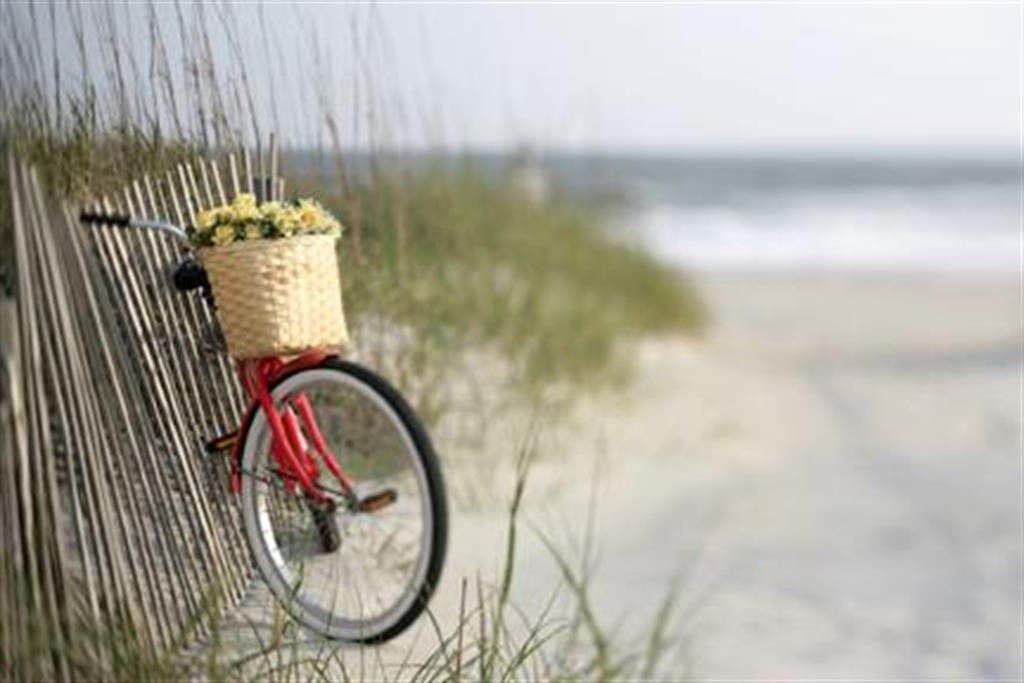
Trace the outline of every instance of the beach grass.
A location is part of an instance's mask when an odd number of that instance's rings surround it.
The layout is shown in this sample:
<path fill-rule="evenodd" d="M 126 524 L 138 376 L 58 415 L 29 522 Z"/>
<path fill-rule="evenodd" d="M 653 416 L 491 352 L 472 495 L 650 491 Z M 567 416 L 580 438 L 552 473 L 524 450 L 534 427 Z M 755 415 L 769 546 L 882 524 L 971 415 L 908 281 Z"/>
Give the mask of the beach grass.
<path fill-rule="evenodd" d="M 220 600 L 212 590 L 182 640 L 199 639 L 183 656 L 180 652 L 152 653 L 129 628 L 117 633 L 84 633 L 69 645 L 67 657 L 78 680 L 153 680 L 264 681 L 276 683 L 317 680 L 409 682 L 603 681 L 666 680 L 686 672 L 687 643 L 676 637 L 684 618 L 677 598 L 683 585 L 671 584 L 654 614 L 633 638 L 626 639 L 608 628 L 594 607 L 594 576 L 595 562 L 592 516 L 583 522 L 582 537 L 575 540 L 578 551 L 572 555 L 537 529 L 524 528 L 522 508 L 536 451 L 536 439 L 528 434 L 516 449 L 516 480 L 507 502 L 501 562 L 494 576 L 460 577 L 458 617 L 450 624 L 442 624 L 430 608 L 424 613 L 426 646 L 420 647 L 416 638 L 398 640 L 385 658 L 378 647 L 314 640 L 279 607 L 267 622 L 247 623 L 242 634 L 250 645 L 241 649 L 235 642 L 240 633 L 222 633 Z M 526 612 L 516 604 L 514 592 L 523 590 L 518 566 L 522 533 L 538 533 L 562 579 L 534 612 Z M 50 654 L 44 633 L 33 650 L 18 654 L 28 658 Z M 113 659 L 96 658 L 96 653 L 114 651 Z"/>
<path fill-rule="evenodd" d="M 365 175 L 345 173 L 348 155 L 335 136 L 334 112 L 316 99 L 306 110 L 334 142 L 317 150 L 343 172 L 330 179 L 299 173 L 289 180 L 290 191 L 321 197 L 349 228 L 341 246 L 346 308 L 364 357 L 396 380 L 428 420 L 440 420 L 445 413 L 445 385 L 465 355 L 481 348 L 500 359 L 506 381 L 492 389 L 531 403 L 571 395 L 628 375 L 628 342 L 648 334 L 698 333 L 707 319 L 697 292 L 674 272 L 638 250 L 607 238 L 602 210 L 560 195 L 538 200 L 515 182 L 514 173 L 492 175 L 456 161 L 414 171 L 396 164 Z M 250 86 L 264 63 L 233 50 L 227 64 L 215 58 L 209 44 L 235 37 L 243 28 L 225 12 L 214 16 L 201 5 L 181 7 L 169 15 L 153 3 L 137 11 L 143 24 L 132 27 L 126 18 L 131 10 L 114 6 L 3 6 L 0 27 L 0 150 L 34 162 L 51 198 L 81 200 L 112 192 L 145 174 L 156 176 L 176 164 L 262 141 L 269 125 L 254 123 L 259 114 Z M 544 671 L 540 643 L 553 637 L 548 613 L 534 616 L 525 641 L 508 639 L 508 585 L 515 567 L 515 514 L 512 508 L 506 573 L 497 592 L 480 583 L 466 585 L 466 599 L 476 603 L 452 633 L 440 635 L 438 655 L 419 667 L 419 680 L 476 678 L 471 669 L 493 680 L 523 677 L 525 671 Z M 168 674 L 170 664 L 144 649 L 137 639 L 100 633 L 96 639 L 117 638 L 123 657 L 113 663 L 89 659 L 104 648 L 80 641 L 69 655 L 84 671 L 135 679 Z M 15 286 L 7 163 L 0 166 L 0 293 L 12 293 Z M 595 669 L 550 670 L 557 679 L 583 678 Z M 31 643 L 24 658 L 47 658 L 51 644 Z M 230 678 L 231 667 L 218 659 L 203 675 Z M 587 582 L 565 574 L 578 600 L 584 599 Z M 81 54 L 76 61 L 55 47 L 64 40 Z M 141 31 L 148 38 L 141 53 L 133 36 Z M 606 651 L 598 671 L 613 674 Z M 470 639 L 470 623 L 480 625 Z"/>
<path fill-rule="evenodd" d="M 383 366 L 393 367 L 417 386 L 436 386 L 450 357 L 479 344 L 496 351 L 508 362 L 511 384 L 532 391 L 560 383 L 581 384 L 624 375 L 618 349 L 627 341 L 649 333 L 698 332 L 707 318 L 696 291 L 674 272 L 637 249 L 605 238 L 602 210 L 564 197 L 538 201 L 522 189 L 511 172 L 494 177 L 454 158 L 417 171 L 373 163 L 373 174 L 353 174 L 339 139 L 330 136 L 317 155 L 331 159 L 332 177 L 302 174 L 290 186 L 291 192 L 319 196 L 342 217 L 349 231 L 341 247 L 347 311 L 357 330 L 365 320 L 391 322 L 416 343 L 397 346 L 402 358 L 381 356 L 388 343 L 369 350 Z M 222 65 L 207 46 L 218 41 L 236 41 L 242 27 L 223 16 L 217 23 L 200 8 L 169 17 L 154 10 L 138 15 L 146 24 L 133 30 L 121 16 L 106 9 L 89 14 L 67 10 L 67 32 L 84 53 L 94 44 L 91 66 L 63 62 L 53 44 L 61 31 L 46 32 L 55 14 L 5 8 L 5 61 L 0 73 L 4 104 L 0 118 L 0 147 L 34 161 L 53 196 L 84 199 L 115 191 L 127 182 L 202 155 L 234 150 L 262 127 L 247 122 L 258 117 L 251 85 L 259 76 L 254 61 L 239 53 Z M 309 124 L 337 132 L 336 112 L 310 93 Z M 146 54 L 138 54 L 127 32 L 141 28 L 150 37 Z M 3 289 L 11 290 L 13 249 L 3 248 Z M 0 236 L 9 247 L 10 220 L 5 189 L 0 217 Z M 184 63 L 170 61 L 166 45 L 177 39 Z M 131 78 L 146 64 L 154 78 L 136 83 Z M 426 407 L 440 403 L 424 394 Z"/>
<path fill-rule="evenodd" d="M 492 178 L 457 163 L 380 177 L 372 187 L 362 188 L 362 250 L 359 261 L 351 250 L 343 250 L 347 314 L 356 322 L 386 312 L 388 317 L 411 330 L 418 346 L 430 350 L 429 362 L 443 364 L 467 348 L 483 346 L 494 351 L 508 363 L 511 386 L 534 396 L 548 388 L 576 390 L 626 375 L 625 357 L 618 353 L 628 341 L 649 334 L 698 333 L 708 318 L 698 294 L 675 273 L 637 248 L 605 238 L 602 209 L 563 198 L 538 201 L 517 184 L 514 169 Z M 343 198 L 324 192 L 321 184 L 319 194 L 343 217 L 347 212 Z"/>

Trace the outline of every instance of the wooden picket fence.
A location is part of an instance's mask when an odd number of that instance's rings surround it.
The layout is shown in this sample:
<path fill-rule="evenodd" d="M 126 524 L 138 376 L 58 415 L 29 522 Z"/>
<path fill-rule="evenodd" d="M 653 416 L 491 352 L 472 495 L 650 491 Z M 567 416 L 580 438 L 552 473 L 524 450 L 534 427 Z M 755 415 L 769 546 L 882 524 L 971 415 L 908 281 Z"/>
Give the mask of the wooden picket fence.
<path fill-rule="evenodd" d="M 248 190 L 267 200 L 281 197 L 284 183 L 277 175 L 277 153 L 272 141 L 266 154 L 246 152 L 173 168 L 161 177 L 141 177 L 117 195 L 101 198 L 85 208 L 47 202 L 35 170 L 9 158 L 16 266 L 16 299 L 0 303 L 0 601 L 0 679 L 73 679 L 86 661 L 91 673 L 109 672 L 127 643 L 154 654 L 181 647 L 201 633 L 211 610 L 223 609 L 240 599 L 252 572 L 235 501 L 227 489 L 227 459 L 208 460 L 202 453 L 206 439 L 233 430 L 245 406 L 230 360 L 215 340 L 213 311 L 198 293 L 180 294 L 170 284 L 170 271 L 180 258 L 181 244 L 168 234 L 105 226 L 85 227 L 76 220 L 80 208 L 189 223 L 196 212 Z"/>

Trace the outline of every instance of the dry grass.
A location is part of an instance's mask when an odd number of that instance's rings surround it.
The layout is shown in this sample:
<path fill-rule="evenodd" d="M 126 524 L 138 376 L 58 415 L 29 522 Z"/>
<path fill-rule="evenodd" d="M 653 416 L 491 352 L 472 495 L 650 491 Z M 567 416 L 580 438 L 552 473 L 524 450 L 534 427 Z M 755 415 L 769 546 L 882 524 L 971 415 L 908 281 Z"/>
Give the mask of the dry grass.
<path fill-rule="evenodd" d="M 499 354 L 510 368 L 506 389 L 528 401 L 564 400 L 582 389 L 623 377 L 629 369 L 620 352 L 622 342 L 642 335 L 698 331 L 706 318 L 695 292 L 644 254 L 603 238 L 600 211 L 565 200 L 535 202 L 501 177 L 489 178 L 458 162 L 416 173 L 371 162 L 370 172 L 357 176 L 347 164 L 331 62 L 315 34 L 304 47 L 282 47 L 258 8 L 242 22 L 231 5 L 5 4 L 0 10 L 0 148 L 34 161 L 53 196 L 83 198 L 108 192 L 145 173 L 156 174 L 178 162 L 251 144 L 282 125 L 295 102 L 265 101 L 263 85 L 290 81 L 304 98 L 291 127 L 316 132 L 317 154 L 331 170 L 330 180 L 305 177 L 301 190 L 323 197 L 350 226 L 343 248 L 347 308 L 369 358 L 411 392 L 428 419 L 445 412 L 444 383 L 467 350 L 484 347 Z M 449 630 L 436 623 L 437 647 L 431 656 L 389 676 L 413 680 L 485 680 L 626 678 L 656 672 L 667 645 L 671 595 L 645 644 L 620 652 L 589 607 L 590 577 L 551 548 L 576 609 L 571 617 L 555 616 L 556 595 L 539 615 L 521 615 L 510 602 L 516 563 L 518 512 L 530 460 L 526 457 L 510 510 L 504 571 L 494 587 L 480 580 L 463 583 L 463 617 Z M 354 670 L 351 657 L 329 647 L 311 657 L 282 645 L 295 628 L 282 624 L 280 638 L 252 661 L 231 661 L 215 646 L 201 673 L 212 679 L 247 679 L 253 674 L 269 680 L 363 678 L 369 673 L 365 652 Z M 176 660 L 153 656 L 128 634 L 83 634 L 67 657 L 82 677 L 144 680 L 188 674 Z M 0 175 L 0 294 L 14 287 L 8 181 Z M 368 98 L 374 74 L 355 54 L 349 91 L 353 99 Z M 52 646 L 43 634 L 6 659 L 47 657 Z M 95 661 L 96 641 L 114 638 L 123 645 L 118 661 Z M 199 615 L 187 638 L 215 622 L 213 609 Z M 559 650 L 577 653 L 567 660 L 550 654 Z M 253 54 L 252 40 L 266 49 Z"/>
<path fill-rule="evenodd" d="M 312 646 L 304 633 L 279 610 L 273 631 L 267 638 L 264 627 L 252 626 L 259 648 L 239 655 L 222 646 L 216 630 L 207 637 L 206 655 L 187 664 L 178 659 L 152 660 L 141 658 L 154 672 L 219 681 L 407 681 L 411 683 L 473 681 L 596 681 L 675 680 L 688 675 L 686 644 L 677 636 L 682 618 L 678 599 L 682 584 L 668 585 L 665 598 L 638 638 L 626 641 L 607 629 L 593 608 L 593 507 L 581 537 L 576 539 L 580 552 L 573 558 L 563 552 L 558 545 L 541 534 L 551 558 L 561 572 L 562 580 L 535 613 L 526 613 L 516 605 L 513 597 L 517 576 L 522 507 L 537 442 L 530 433 L 517 451 L 517 478 L 507 508 L 503 562 L 494 578 L 461 578 L 459 619 L 446 628 L 428 611 L 424 617 L 430 621 L 431 645 L 423 652 L 412 642 L 404 653 L 385 661 L 378 648 L 349 646 L 322 642 Z M 137 663 L 129 670 L 134 674 L 140 671 Z"/>

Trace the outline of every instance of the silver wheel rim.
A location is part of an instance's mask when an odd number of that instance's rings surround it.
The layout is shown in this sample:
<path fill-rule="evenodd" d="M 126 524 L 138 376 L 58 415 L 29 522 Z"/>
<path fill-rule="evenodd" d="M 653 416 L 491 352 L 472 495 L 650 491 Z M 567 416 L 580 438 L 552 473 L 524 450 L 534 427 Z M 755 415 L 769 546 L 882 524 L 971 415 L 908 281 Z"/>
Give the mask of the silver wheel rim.
<path fill-rule="evenodd" d="M 432 549 L 434 522 L 426 472 L 412 436 L 395 409 L 367 383 L 341 370 L 317 368 L 298 373 L 282 382 L 272 393 L 279 406 L 286 397 L 314 386 L 332 384 L 357 394 L 379 411 L 399 437 L 418 492 L 418 511 L 421 522 L 415 566 L 399 595 L 371 617 L 355 619 L 335 613 L 337 590 L 334 604 L 330 610 L 302 599 L 302 577 L 296 577 L 290 562 L 283 551 L 272 522 L 267 485 L 253 476 L 243 475 L 243 523 L 259 570 L 275 596 L 299 623 L 324 635 L 345 640 L 364 640 L 380 635 L 396 625 L 411 608 L 419 597 L 426 578 Z M 268 422 L 261 410 L 254 415 L 243 449 L 243 470 L 247 473 L 260 472 L 269 442 Z M 361 607 L 381 600 L 374 594 L 359 594 L 366 587 L 347 585 L 344 589 L 352 594 Z M 340 524 L 339 529 L 343 551 L 353 529 L 353 524 Z M 375 512 L 352 517 L 373 525 Z M 355 572 L 347 571 L 347 579 L 352 580 Z M 344 576 L 332 573 L 339 580 L 345 580 Z"/>

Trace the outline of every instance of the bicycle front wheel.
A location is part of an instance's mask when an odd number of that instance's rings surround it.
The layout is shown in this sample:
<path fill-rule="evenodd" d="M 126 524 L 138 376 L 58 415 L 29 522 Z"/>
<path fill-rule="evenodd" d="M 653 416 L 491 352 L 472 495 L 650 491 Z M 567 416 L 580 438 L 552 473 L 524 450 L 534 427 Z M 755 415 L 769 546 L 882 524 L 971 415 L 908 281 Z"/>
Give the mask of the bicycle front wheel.
<path fill-rule="evenodd" d="M 302 369 L 278 379 L 271 392 L 279 411 L 300 411 L 295 403 L 305 397 L 318 430 L 338 463 L 354 483 L 355 498 L 372 503 L 361 507 L 342 495 L 339 482 L 321 462 L 316 486 L 332 500 L 328 506 L 311 502 L 300 485 L 288 483 L 271 453 L 272 433 L 263 411 L 256 412 L 243 439 L 242 513 L 246 535 L 259 569 L 272 593 L 298 622 L 328 638 L 357 642 L 379 642 L 393 637 L 410 625 L 425 607 L 442 571 L 447 535 L 447 507 L 442 476 L 427 433 L 401 395 L 377 375 L 360 366 L 333 358 L 314 368 Z M 308 425 L 302 424 L 304 442 L 315 442 Z"/>

